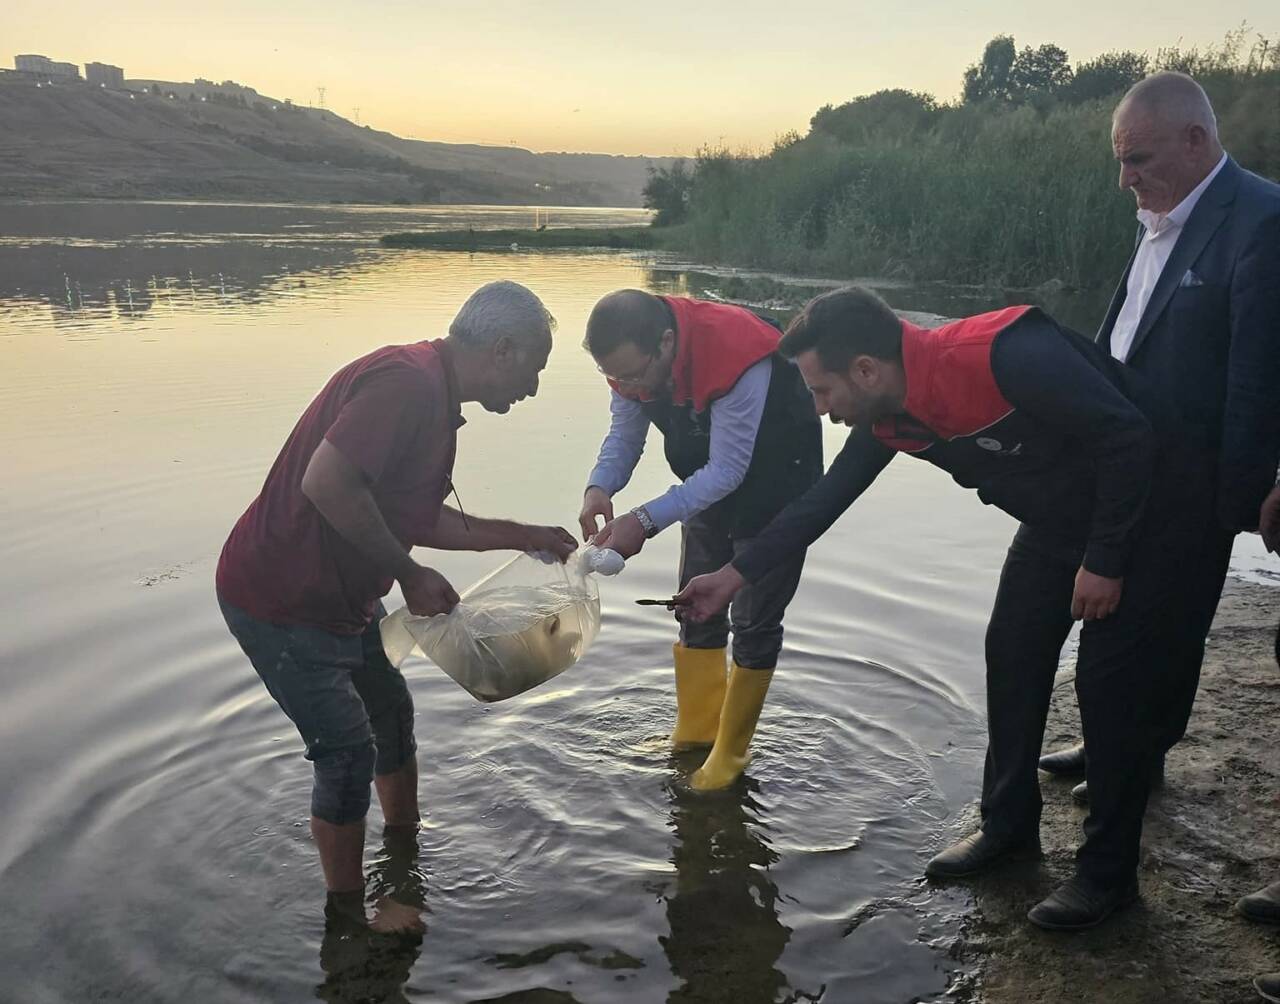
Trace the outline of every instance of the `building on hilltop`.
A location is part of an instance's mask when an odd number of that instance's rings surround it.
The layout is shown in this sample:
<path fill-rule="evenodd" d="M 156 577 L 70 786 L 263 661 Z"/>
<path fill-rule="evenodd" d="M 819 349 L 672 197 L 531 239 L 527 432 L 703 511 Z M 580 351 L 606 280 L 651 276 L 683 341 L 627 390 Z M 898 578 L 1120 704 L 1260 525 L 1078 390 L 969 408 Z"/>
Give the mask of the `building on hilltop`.
<path fill-rule="evenodd" d="M 16 55 L 13 63 L 18 71 L 41 74 L 52 74 L 52 62 L 47 56 L 31 54 Z"/>
<path fill-rule="evenodd" d="M 85 79 L 90 85 L 119 90 L 124 88 L 124 77 L 122 68 L 113 65 L 95 62 L 85 64 Z"/>
<path fill-rule="evenodd" d="M 204 78 L 197 77 L 194 82 L 196 87 L 211 91 L 227 92 L 249 96 L 258 97 L 258 92 L 253 87 L 242 85 L 230 79 L 217 83 Z"/>
<path fill-rule="evenodd" d="M 78 66 L 72 63 L 54 61 L 45 56 L 36 54 L 24 54 L 15 56 L 15 69 L 20 72 L 34 75 L 45 79 L 61 81 L 68 80 L 80 80 L 80 74 Z"/>

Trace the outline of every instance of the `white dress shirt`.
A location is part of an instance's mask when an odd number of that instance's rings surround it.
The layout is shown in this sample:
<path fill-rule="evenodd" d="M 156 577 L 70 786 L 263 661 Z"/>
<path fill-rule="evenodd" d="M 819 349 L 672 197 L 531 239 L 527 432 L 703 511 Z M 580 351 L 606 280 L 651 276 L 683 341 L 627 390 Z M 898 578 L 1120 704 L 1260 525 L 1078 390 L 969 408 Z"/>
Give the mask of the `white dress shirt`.
<path fill-rule="evenodd" d="M 1137 218 L 1146 231 L 1141 239 L 1129 273 L 1125 299 L 1116 319 L 1110 338 L 1111 355 L 1121 361 L 1125 361 L 1131 349 L 1137 330 L 1153 291 L 1187 220 L 1204 192 L 1226 163 L 1227 157 L 1225 153 L 1214 168 L 1174 209 L 1163 215 L 1138 209 Z"/>
<path fill-rule="evenodd" d="M 773 357 L 767 357 L 748 368 L 730 391 L 710 404 L 711 426 L 708 463 L 677 485 L 644 505 L 659 531 L 677 522 L 684 522 L 734 491 L 743 482 L 750 464 L 771 381 Z M 587 482 L 612 496 L 627 484 L 643 452 L 650 423 L 639 402 L 611 391 L 611 427 Z"/>

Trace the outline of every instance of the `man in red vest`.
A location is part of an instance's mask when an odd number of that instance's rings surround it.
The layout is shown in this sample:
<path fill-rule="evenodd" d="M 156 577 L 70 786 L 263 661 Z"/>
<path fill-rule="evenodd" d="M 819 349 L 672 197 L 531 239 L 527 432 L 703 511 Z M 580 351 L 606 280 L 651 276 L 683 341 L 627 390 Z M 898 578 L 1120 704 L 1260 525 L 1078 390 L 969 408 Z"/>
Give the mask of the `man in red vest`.
<path fill-rule="evenodd" d="M 630 558 L 648 539 L 677 522 L 683 527 L 679 585 L 732 559 L 776 513 L 815 482 L 822 471 L 821 428 L 799 372 L 777 354 L 779 329 L 742 307 L 621 289 L 603 298 L 589 316 L 585 344 L 611 386 L 611 427 L 589 479 L 579 520 L 583 535 Z M 730 609 L 700 624 L 683 624 L 674 651 L 678 718 L 671 738 L 676 750 L 711 746 L 707 759 L 690 781 L 695 790 L 717 789 L 731 784 L 741 773 L 781 647 L 783 614 L 797 587 L 804 561 L 803 548 L 793 551 L 740 593 Z M 682 483 L 615 519 L 611 497 L 626 485 L 640 457 L 650 426 L 659 428 L 670 468 Z M 733 631 L 733 668 L 726 675 L 726 651 L 731 623 Z"/>
<path fill-rule="evenodd" d="M 813 299 L 791 324 L 779 350 L 796 361 L 820 413 L 854 429 L 821 482 L 777 517 L 744 552 L 713 574 L 693 580 L 677 598 L 684 620 L 714 616 L 738 590 L 819 538 L 900 452 L 916 456 L 950 472 L 957 482 L 1021 521 L 1005 562 L 986 640 L 989 743 L 983 782 L 981 830 L 931 859 L 925 872 L 936 879 L 974 874 L 1007 859 L 1039 853 L 1040 796 L 1036 766 L 1062 638 L 1073 619 L 1083 621 L 1075 687 L 1089 749 L 1088 776 L 1093 798 L 1074 877 L 1028 913 L 1030 921 L 1046 929 L 1071 930 L 1092 926 L 1136 898 L 1140 835 L 1157 732 L 1151 697 L 1171 646 L 1177 644 L 1162 617 L 1179 577 L 1179 542 L 1187 532 L 1176 508 L 1146 505 L 1147 498 L 1180 477 L 1178 451 L 1160 447 L 1170 423 L 1167 406 L 1146 390 L 1142 379 L 1088 340 L 1059 327 L 1035 307 L 1013 307 L 926 330 L 901 320 L 873 292 L 852 286 Z"/>

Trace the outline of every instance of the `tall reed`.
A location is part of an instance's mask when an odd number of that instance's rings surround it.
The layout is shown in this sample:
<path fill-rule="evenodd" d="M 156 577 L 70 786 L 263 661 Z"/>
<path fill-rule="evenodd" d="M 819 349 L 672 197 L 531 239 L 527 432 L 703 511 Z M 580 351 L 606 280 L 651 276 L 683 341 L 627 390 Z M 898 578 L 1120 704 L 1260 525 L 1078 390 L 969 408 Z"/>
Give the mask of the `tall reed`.
<path fill-rule="evenodd" d="M 1133 196 L 1120 191 L 1110 145 L 1110 119 L 1118 94 L 1076 103 L 1063 99 L 1010 104 L 993 102 L 936 107 L 927 96 L 917 96 L 927 113 L 904 129 L 878 120 L 875 128 L 836 135 L 816 127 L 842 110 L 823 109 L 807 137 L 787 137 L 764 157 L 708 149 L 699 153 L 690 188 L 688 219 L 665 240 L 702 259 L 795 272 L 851 277 L 872 275 L 1022 285 L 1055 280 L 1081 288 L 1114 282 L 1131 248 L 1135 227 Z M 1243 166 L 1272 177 L 1280 176 L 1280 70 L 1273 52 L 1240 57 L 1224 49 L 1203 53 L 1162 50 L 1159 63 L 1192 70 L 1205 86 L 1217 109 L 1224 144 Z"/>

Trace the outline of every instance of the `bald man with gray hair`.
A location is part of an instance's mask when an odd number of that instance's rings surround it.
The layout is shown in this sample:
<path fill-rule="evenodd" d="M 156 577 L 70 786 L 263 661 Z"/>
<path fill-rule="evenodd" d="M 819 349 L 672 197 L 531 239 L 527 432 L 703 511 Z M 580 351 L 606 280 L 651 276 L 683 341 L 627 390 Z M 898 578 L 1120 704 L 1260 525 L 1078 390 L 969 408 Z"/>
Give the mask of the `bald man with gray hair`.
<path fill-rule="evenodd" d="M 1162 71 L 1136 83 L 1124 96 L 1114 111 L 1112 137 L 1121 188 L 1134 193 L 1139 225 L 1133 250 L 1096 340 L 1145 379 L 1171 404 L 1177 419 L 1177 496 L 1151 498 L 1150 507 L 1162 507 L 1185 527 L 1181 589 L 1166 618 L 1167 635 L 1156 656 L 1166 661 L 1159 691 L 1150 699 L 1151 758 L 1133 769 L 1150 772 L 1152 785 L 1162 782 L 1165 755 L 1184 735 L 1195 698 L 1206 639 L 1222 590 L 1235 534 L 1259 529 L 1265 499 L 1275 484 L 1280 452 L 1280 186 L 1241 168 L 1223 149 L 1211 103 L 1201 86 L 1186 74 Z M 1122 890 L 1130 876 L 1105 889 L 1061 889 L 1032 911 L 1031 919 L 1046 926 L 1064 926 L 1114 909 L 1132 897 Z M 1041 768 L 1058 775 L 1087 775 L 1072 796 L 1086 805 L 1108 781 L 1093 776 L 1087 751 L 1092 741 L 1086 729 L 1084 744 L 1041 757 Z"/>

